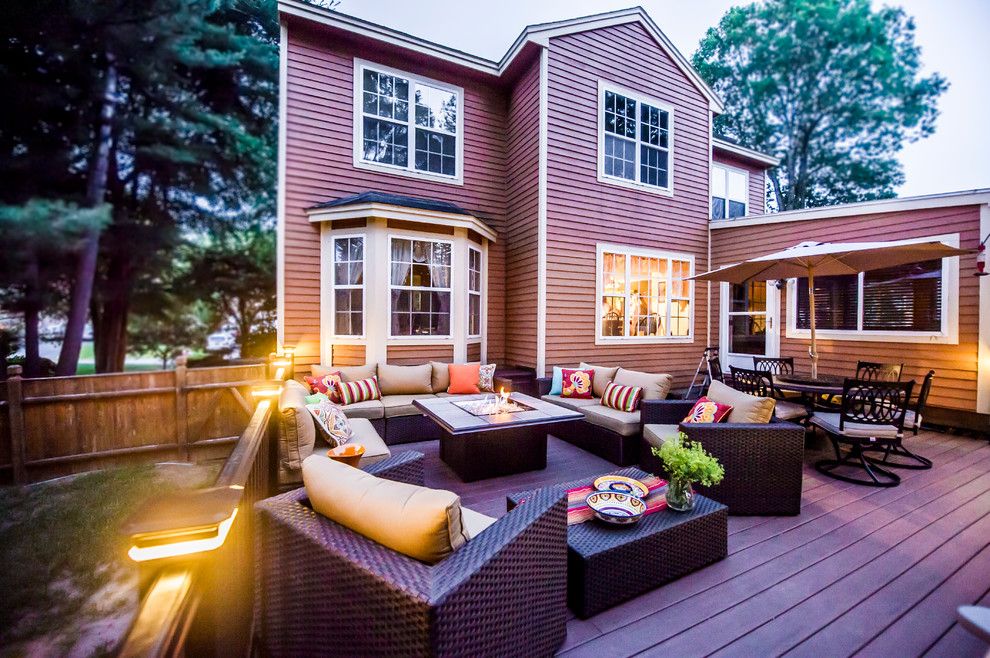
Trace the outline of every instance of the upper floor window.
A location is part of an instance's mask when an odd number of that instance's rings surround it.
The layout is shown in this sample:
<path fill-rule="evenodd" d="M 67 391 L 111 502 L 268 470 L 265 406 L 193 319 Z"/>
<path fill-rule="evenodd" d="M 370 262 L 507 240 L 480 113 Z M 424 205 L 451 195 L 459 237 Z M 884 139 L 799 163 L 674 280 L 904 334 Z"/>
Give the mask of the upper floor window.
<path fill-rule="evenodd" d="M 343 236 L 333 238 L 333 332 L 335 336 L 359 337 L 363 335 L 364 299 L 364 236 Z"/>
<path fill-rule="evenodd" d="M 672 193 L 673 109 L 663 103 L 628 92 L 619 91 L 599 84 L 599 180 L 667 194 Z"/>
<path fill-rule="evenodd" d="M 462 181 L 463 92 L 461 88 L 372 64 L 355 60 L 355 165 L 421 177 L 436 178 L 457 182 Z"/>
<path fill-rule="evenodd" d="M 623 339 L 635 339 L 647 342 L 690 337 L 692 333 L 692 316 L 693 282 L 688 279 L 693 273 L 693 256 L 616 246 L 598 245 L 598 293 L 599 305 L 598 338 L 600 343 Z"/>
<path fill-rule="evenodd" d="M 743 217 L 747 214 L 748 184 L 748 172 L 722 165 L 713 164 L 711 170 L 711 219 L 716 220 L 729 219 Z"/>
<path fill-rule="evenodd" d="M 391 309 L 390 337 L 395 338 L 412 336 L 451 337 L 451 273 L 452 243 L 448 241 L 436 241 L 391 237 L 391 261 L 390 287 Z"/>

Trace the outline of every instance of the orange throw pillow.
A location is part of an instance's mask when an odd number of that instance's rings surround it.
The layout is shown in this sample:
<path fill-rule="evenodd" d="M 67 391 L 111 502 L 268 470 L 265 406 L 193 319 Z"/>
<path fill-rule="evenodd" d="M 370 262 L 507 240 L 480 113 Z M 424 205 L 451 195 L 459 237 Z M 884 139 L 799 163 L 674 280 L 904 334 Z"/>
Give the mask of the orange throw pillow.
<path fill-rule="evenodd" d="M 450 394 L 479 394 L 480 390 L 478 385 L 481 365 L 479 362 L 474 364 L 448 364 L 448 370 L 450 379 L 450 383 L 447 392 Z"/>

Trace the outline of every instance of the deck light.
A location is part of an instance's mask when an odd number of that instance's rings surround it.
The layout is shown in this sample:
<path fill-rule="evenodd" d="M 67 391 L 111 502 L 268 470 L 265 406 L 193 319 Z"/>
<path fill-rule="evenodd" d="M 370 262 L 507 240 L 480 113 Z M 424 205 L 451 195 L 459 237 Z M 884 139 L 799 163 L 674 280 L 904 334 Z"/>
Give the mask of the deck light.
<path fill-rule="evenodd" d="M 214 535 L 192 539 L 181 539 L 195 533 L 197 529 L 179 530 L 173 535 L 163 535 L 159 538 L 163 543 L 141 546 L 135 544 L 128 550 L 128 556 L 136 562 L 143 562 L 147 561 L 207 552 L 217 549 L 224 543 L 238 511 L 235 506 L 228 518 L 216 525 Z"/>

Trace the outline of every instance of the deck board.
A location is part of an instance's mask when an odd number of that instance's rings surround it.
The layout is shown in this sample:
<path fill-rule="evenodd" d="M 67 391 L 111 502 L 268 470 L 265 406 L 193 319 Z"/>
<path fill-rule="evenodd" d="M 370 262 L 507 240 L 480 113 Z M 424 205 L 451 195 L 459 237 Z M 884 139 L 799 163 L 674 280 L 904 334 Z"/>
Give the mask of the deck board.
<path fill-rule="evenodd" d="M 703 655 L 853 655 L 923 655 L 983 656 L 987 648 L 954 623 L 956 606 L 990 599 L 990 444 L 964 436 L 924 432 L 905 443 L 936 463 L 929 471 L 901 471 L 902 485 L 885 490 L 829 480 L 810 467 L 814 460 L 826 454 L 822 439 L 815 439 L 806 452 L 802 514 L 791 517 L 730 517 L 729 555 L 725 560 L 583 621 L 570 617 L 562 656 Z M 506 494 L 615 470 L 611 463 L 550 437 L 548 469 L 465 484 L 439 459 L 436 441 L 393 446 L 393 452 L 410 448 L 426 454 L 427 485 L 457 491 L 464 505 L 493 516 L 504 515 Z"/>

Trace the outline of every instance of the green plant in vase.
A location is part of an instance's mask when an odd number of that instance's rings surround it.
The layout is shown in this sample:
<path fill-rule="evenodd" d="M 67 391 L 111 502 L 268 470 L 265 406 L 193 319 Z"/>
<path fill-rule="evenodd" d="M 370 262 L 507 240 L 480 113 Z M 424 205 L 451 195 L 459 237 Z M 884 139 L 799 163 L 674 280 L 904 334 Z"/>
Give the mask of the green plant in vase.
<path fill-rule="evenodd" d="M 684 432 L 680 432 L 666 441 L 659 447 L 653 447 L 651 452 L 661 460 L 669 480 L 666 496 L 668 508 L 677 511 L 690 511 L 693 507 L 693 482 L 706 486 L 718 485 L 724 477 L 724 469 L 717 459 L 705 451 L 701 443 L 689 441 Z"/>

